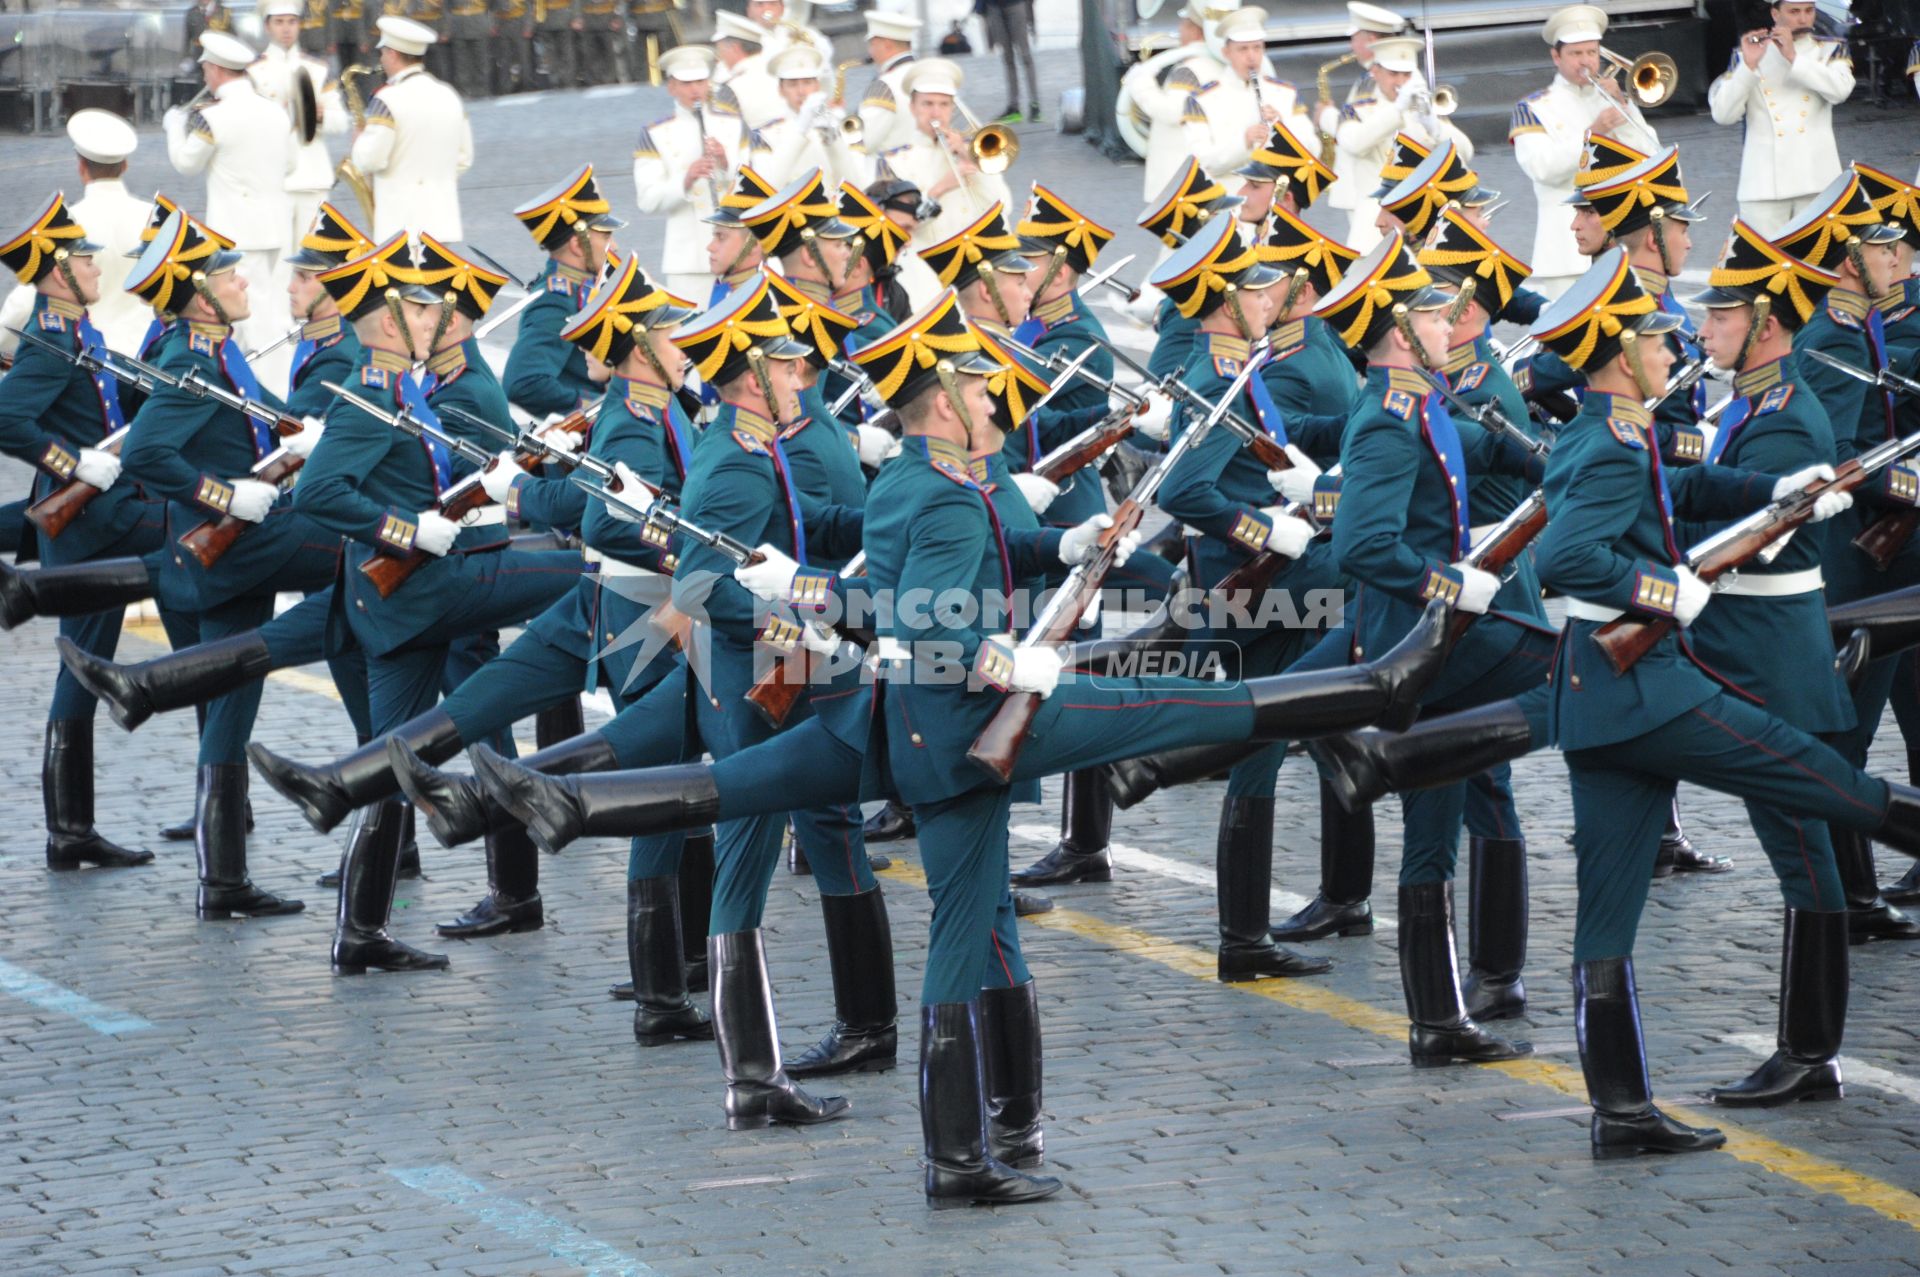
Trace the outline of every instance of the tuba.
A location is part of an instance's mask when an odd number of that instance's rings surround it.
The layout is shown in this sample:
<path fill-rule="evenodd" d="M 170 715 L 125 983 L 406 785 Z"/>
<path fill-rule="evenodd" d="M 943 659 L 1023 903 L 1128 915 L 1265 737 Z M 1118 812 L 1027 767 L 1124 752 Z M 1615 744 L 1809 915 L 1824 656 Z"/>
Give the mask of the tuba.
<path fill-rule="evenodd" d="M 350 145 L 348 154 L 342 158 L 335 172 L 335 181 L 346 181 L 360 205 L 370 228 L 375 220 L 375 199 L 371 181 L 353 164 Z M 366 126 L 366 102 L 356 83 L 357 79 L 376 74 L 378 69 L 370 65 L 356 65 L 343 69 L 340 78 L 340 85 L 356 132 Z"/>

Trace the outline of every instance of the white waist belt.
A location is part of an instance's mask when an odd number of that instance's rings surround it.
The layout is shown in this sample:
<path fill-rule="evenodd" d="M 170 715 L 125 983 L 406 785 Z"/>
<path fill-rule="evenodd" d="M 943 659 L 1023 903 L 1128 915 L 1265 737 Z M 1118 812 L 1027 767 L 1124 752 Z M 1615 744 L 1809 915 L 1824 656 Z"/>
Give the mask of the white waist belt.
<path fill-rule="evenodd" d="M 1771 574 L 1733 574 L 1716 583 L 1717 592 L 1737 596 L 1760 597 L 1785 597 L 1820 591 L 1825 587 L 1821 569 L 1815 567 L 1795 572 Z"/>
<path fill-rule="evenodd" d="M 654 570 L 638 566 L 616 558 L 610 557 L 591 547 L 583 547 L 582 551 L 583 557 L 588 564 L 598 565 L 599 573 L 604 577 L 654 577 L 662 575 Z"/>
<path fill-rule="evenodd" d="M 460 521 L 463 528 L 503 525 L 506 521 L 506 510 L 503 505 L 495 503 L 467 513 Z"/>
<path fill-rule="evenodd" d="M 1482 539 L 1497 528 L 1499 524 L 1494 524 L 1474 526 L 1469 529 L 1470 542 L 1475 545 L 1479 544 Z"/>
<path fill-rule="evenodd" d="M 906 645 L 894 636 L 878 636 L 870 651 L 869 662 L 870 666 L 876 668 L 883 664 L 905 664 L 911 660 L 911 654 Z"/>
<path fill-rule="evenodd" d="M 1566 604 L 1566 613 L 1569 618 L 1599 623 L 1605 623 L 1619 618 L 1624 615 L 1622 610 L 1584 600 L 1569 598 Z"/>

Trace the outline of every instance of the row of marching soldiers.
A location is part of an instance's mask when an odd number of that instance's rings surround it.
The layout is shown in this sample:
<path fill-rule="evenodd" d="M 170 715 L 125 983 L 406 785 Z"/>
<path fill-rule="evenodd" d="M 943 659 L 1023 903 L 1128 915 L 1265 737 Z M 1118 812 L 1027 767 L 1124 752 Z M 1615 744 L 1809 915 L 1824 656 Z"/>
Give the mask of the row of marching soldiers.
<path fill-rule="evenodd" d="M 330 205 L 303 240 L 291 293 L 304 325 L 287 395 L 258 386 L 231 334 L 249 299 L 218 232 L 164 206 L 126 280 L 159 321 L 141 360 L 108 352 L 91 325 L 97 252 L 57 195 L 0 255 L 38 295 L 0 413 L 0 448 L 33 464 L 42 567 L 0 573 L 5 622 L 58 615 L 62 664 L 50 712 L 45 783 L 50 868 L 144 864 L 93 827 L 93 698 L 125 727 L 193 705 L 203 710 L 196 834 L 203 917 L 297 911 L 248 877 L 246 760 L 322 832 L 349 820 L 331 959 L 341 972 L 445 967 L 387 932 L 409 801 L 446 846 L 483 843 L 489 892 L 443 933 L 472 936 L 541 926 L 537 855 L 586 835 L 630 837 L 627 919 L 637 1041 L 717 1040 L 730 1128 L 840 1119 L 851 1102 L 807 1091 L 805 1077 L 893 1068 L 898 1044 L 890 919 L 862 838 L 860 802 L 894 799 L 914 825 L 933 903 L 921 996 L 920 1090 L 930 1205 L 1046 1197 L 1039 1007 L 1009 892 L 1009 806 L 1057 773 L 1088 803 L 1230 771 L 1218 838 L 1221 979 L 1309 976 L 1329 965 L 1276 943 L 1269 927 L 1275 780 L 1290 741 L 1306 740 L 1321 773 L 1328 882 L 1293 936 L 1370 930 L 1371 803 L 1398 792 L 1403 816 L 1398 942 L 1415 1065 L 1511 1060 L 1531 1049 L 1484 1025 L 1525 1012 L 1526 860 L 1507 764 L 1542 745 L 1563 751 L 1575 812 L 1574 998 L 1597 1157 L 1716 1148 L 1723 1136 L 1672 1121 L 1652 1102 L 1631 955 L 1679 779 L 1743 796 L 1787 902 L 1779 1051 L 1749 1077 L 1713 1092 L 1726 1105 L 1838 1097 L 1849 933 L 1910 926 L 1879 899 L 1866 840 L 1920 855 L 1920 793 L 1860 770 L 1907 634 L 1916 501 L 1911 235 L 1920 233 L 1920 189 L 1858 164 L 1774 236 L 1737 221 L 1694 319 L 1671 290 L 1698 219 L 1672 147 L 1648 156 L 1597 143 L 1568 216 L 1591 246 L 1592 267 L 1550 304 L 1486 226 L 1489 192 L 1450 143 L 1405 142 L 1378 189 L 1380 243 L 1360 255 L 1302 220 L 1335 176 L 1280 122 L 1226 190 L 1190 158 L 1139 219 L 1164 242 L 1156 352 L 1126 385 L 1087 296 L 1110 232 L 1041 185 L 1014 226 L 997 203 L 918 256 L 942 290 L 917 311 L 884 304 L 872 285 L 908 239 L 885 207 L 810 170 L 774 191 L 744 170 L 709 221 L 741 272 L 702 307 L 642 271 L 587 168 L 515 212 L 547 256 L 501 381 L 474 342 L 508 277 L 428 235 L 369 243 Z M 1085 676 L 1114 652 L 1072 644 L 1104 588 L 1176 592 L 1172 565 L 1138 545 L 1147 500 L 1192 530 L 1191 581 L 1246 606 L 1200 610 L 1237 665 L 1226 680 Z M 820 884 L 837 1020 L 791 1062 L 781 1054 L 760 924 L 787 822 Z M 266 673 L 325 657 L 362 746 L 332 761 L 300 762 L 247 743 Z M 614 695 L 616 718 L 515 762 L 491 746 L 512 723 L 598 686 Z M 123 605 L 153 598 L 177 650 L 140 664 L 112 660 Z M 1032 879 L 1110 876 L 1106 831 L 1077 823 Z M 1112 514 L 1089 463 L 1130 436 L 1155 459 Z M 1464 988 L 1454 950 L 1454 872 L 1462 826 L 1474 833 L 1472 943 Z M 1564 414 L 1543 426 L 1491 345 L 1496 319 L 1528 326 L 1527 394 Z M 1343 617 L 1316 637 L 1275 604 L 1323 589 L 1346 595 Z M 1009 618 L 1008 598 L 1056 584 L 1072 605 Z M 1182 642 L 1173 605 L 1118 649 Z M 585 552 L 522 543 L 520 527 L 580 530 Z M 1710 360 L 1734 385 L 1712 409 L 1695 392 Z M 1566 628 L 1548 628 L 1543 594 L 1566 598 Z M 521 623 L 522 637 L 495 656 L 486 636 Z M 508 400 L 545 417 L 514 428 Z M 439 770 L 466 747 L 473 773 Z M 874 606 L 923 596 L 955 607 Z"/>

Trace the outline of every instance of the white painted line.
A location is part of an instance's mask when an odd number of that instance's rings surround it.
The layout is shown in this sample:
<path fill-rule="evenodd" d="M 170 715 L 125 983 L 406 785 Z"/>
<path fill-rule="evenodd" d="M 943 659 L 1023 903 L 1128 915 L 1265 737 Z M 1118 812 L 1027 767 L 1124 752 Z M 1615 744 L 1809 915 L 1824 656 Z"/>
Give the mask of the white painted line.
<path fill-rule="evenodd" d="M 410 1188 L 438 1198 L 516 1241 L 544 1247 L 550 1255 L 594 1277 L 657 1277 L 656 1269 L 569 1225 L 520 1202 L 497 1195 L 478 1182 L 445 1165 L 413 1168 L 386 1168 L 386 1173 Z"/>
<path fill-rule="evenodd" d="M 527 93 L 492 99 L 490 105 L 498 109 L 502 109 L 526 106 L 535 104 L 545 100 L 549 95 L 543 91 Z"/>
<path fill-rule="evenodd" d="M 1506 1122 L 1512 1122 L 1556 1118 L 1590 1117 L 1593 1111 L 1589 1105 L 1580 1105 L 1557 1108 L 1494 1113 L 1495 1120 Z"/>
<path fill-rule="evenodd" d="M 1849 1057 L 1841 1057 L 1841 1067 L 1844 1083 L 1861 1085 L 1920 1103 L 1920 1080 L 1889 1070 L 1862 1063 Z M 1761 1057 L 1770 1057 L 1777 1048 L 1776 1040 L 1770 1036 L 1759 1034 L 1724 1035 L 1722 1040 Z"/>
<path fill-rule="evenodd" d="M 1117 865 L 1152 873 L 1213 890 L 1217 887 L 1216 875 L 1211 871 L 1118 842 L 1110 844 Z M 1271 893 L 1271 907 L 1276 921 L 1289 917 L 1309 903 L 1308 898 L 1276 888 Z M 1059 833 L 1056 827 L 1028 824 L 1010 825 L 1010 834 L 1024 840 L 1047 844 L 1058 842 Z M 1398 927 L 1395 919 L 1376 910 L 1373 918 L 1377 927 L 1391 929 Z"/>
<path fill-rule="evenodd" d="M 110 1036 L 150 1029 L 152 1025 L 140 1016 L 98 1003 L 78 993 L 53 983 L 26 969 L 0 959 L 0 992 L 48 1011 L 75 1019 L 101 1034 Z"/>
<path fill-rule="evenodd" d="M 588 89 L 580 95 L 585 99 L 592 100 L 620 96 L 627 96 L 638 92 L 640 86 L 636 84 L 616 84 L 600 86 Z"/>

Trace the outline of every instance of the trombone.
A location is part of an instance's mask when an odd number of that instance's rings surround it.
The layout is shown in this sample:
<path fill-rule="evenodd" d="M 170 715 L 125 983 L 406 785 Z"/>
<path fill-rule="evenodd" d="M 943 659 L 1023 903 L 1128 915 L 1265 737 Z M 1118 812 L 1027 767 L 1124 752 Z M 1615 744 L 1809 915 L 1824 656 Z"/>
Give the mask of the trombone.
<path fill-rule="evenodd" d="M 1631 60 L 1602 46 L 1600 54 L 1606 69 L 1602 74 L 1604 79 L 1622 73 L 1633 102 L 1643 109 L 1651 109 L 1662 105 L 1672 98 L 1678 87 L 1679 73 L 1675 60 L 1665 52 L 1653 51 Z"/>
<path fill-rule="evenodd" d="M 998 124 L 982 125 L 962 100 L 956 97 L 953 102 L 970 129 L 965 138 L 972 161 L 979 172 L 991 175 L 1004 172 L 1018 156 L 1021 144 L 1010 129 Z M 976 214 L 983 211 L 978 198 L 960 172 L 954 150 L 949 141 L 950 130 L 935 123 L 932 127 L 935 142 L 942 151 L 958 187 L 965 192 Z"/>

